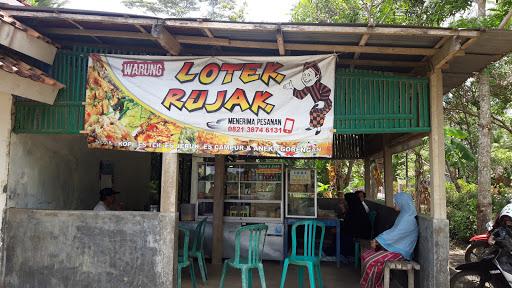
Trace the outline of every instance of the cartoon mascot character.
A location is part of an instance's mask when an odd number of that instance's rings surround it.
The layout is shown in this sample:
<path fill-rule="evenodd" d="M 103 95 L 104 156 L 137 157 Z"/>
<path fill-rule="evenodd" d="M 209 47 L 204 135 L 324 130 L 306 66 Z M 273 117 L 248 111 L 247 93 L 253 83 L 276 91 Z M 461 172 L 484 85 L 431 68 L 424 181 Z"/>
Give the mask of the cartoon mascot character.
<path fill-rule="evenodd" d="M 309 113 L 310 116 L 309 127 L 305 129 L 308 131 L 315 129 L 316 130 L 315 135 L 318 135 L 321 131 L 321 127 L 323 126 L 326 114 L 332 109 L 332 102 L 330 98 L 331 89 L 320 81 L 322 76 L 320 68 L 316 62 L 306 62 L 303 67 L 303 70 L 301 80 L 305 88 L 300 89 L 296 88 L 291 80 L 282 87 L 286 89 L 293 89 L 293 96 L 296 98 L 301 100 L 310 95 L 315 104 L 314 104 Z"/>

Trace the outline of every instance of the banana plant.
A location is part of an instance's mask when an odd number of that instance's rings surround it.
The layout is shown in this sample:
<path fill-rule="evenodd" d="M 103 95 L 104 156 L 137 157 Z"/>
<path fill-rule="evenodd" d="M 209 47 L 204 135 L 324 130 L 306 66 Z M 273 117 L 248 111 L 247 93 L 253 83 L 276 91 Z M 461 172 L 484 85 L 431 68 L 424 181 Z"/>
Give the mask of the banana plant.
<path fill-rule="evenodd" d="M 465 172 L 470 169 L 474 169 L 476 162 L 475 157 L 464 141 L 468 136 L 467 132 L 451 127 L 444 127 L 445 141 L 445 158 L 447 171 L 457 191 L 460 192 L 460 188 L 457 181 L 461 176 L 466 174 Z"/>

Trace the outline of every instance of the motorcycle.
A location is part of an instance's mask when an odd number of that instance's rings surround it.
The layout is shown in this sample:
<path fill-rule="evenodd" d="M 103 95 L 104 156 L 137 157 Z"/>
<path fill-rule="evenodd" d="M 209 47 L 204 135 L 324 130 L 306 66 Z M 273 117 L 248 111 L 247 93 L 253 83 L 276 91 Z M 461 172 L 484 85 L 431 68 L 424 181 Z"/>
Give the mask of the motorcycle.
<path fill-rule="evenodd" d="M 506 228 L 500 227 L 493 232 L 494 243 L 487 251 L 480 261 L 476 262 L 462 264 L 455 268 L 458 272 L 450 278 L 450 288 L 465 287 L 475 287 L 512 288 L 512 231 Z"/>
<path fill-rule="evenodd" d="M 482 257 L 490 246 L 488 242 L 489 237 L 489 233 L 478 235 L 473 236 L 470 240 L 470 245 L 466 248 L 465 253 L 465 263 L 477 262 L 481 260 Z M 493 221 L 486 224 L 487 231 L 491 231 L 493 225 Z"/>

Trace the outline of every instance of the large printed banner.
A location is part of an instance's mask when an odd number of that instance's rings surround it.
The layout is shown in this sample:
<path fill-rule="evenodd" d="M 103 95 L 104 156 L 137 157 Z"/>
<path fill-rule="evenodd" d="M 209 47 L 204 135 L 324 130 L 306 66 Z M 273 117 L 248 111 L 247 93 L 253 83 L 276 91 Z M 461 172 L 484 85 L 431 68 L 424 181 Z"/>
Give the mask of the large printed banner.
<path fill-rule="evenodd" d="M 141 151 L 292 157 L 330 157 L 332 152 L 333 124 L 333 104 L 335 69 L 335 56 L 262 57 L 174 57 L 110 55 L 92 54 L 89 59 L 85 116 L 85 128 L 88 134 L 88 147 Z"/>

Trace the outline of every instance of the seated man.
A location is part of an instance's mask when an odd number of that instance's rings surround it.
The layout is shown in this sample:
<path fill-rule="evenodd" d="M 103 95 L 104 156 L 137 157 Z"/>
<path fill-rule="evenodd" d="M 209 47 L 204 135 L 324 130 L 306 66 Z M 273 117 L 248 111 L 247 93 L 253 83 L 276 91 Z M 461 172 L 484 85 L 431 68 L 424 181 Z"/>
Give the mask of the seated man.
<path fill-rule="evenodd" d="M 116 210 L 120 210 L 120 209 L 119 205 L 117 205 L 115 197 L 116 194 L 119 194 L 119 192 L 115 191 L 111 188 L 105 188 L 100 191 L 100 200 L 96 205 L 93 210 L 96 211 L 105 211 Z"/>

